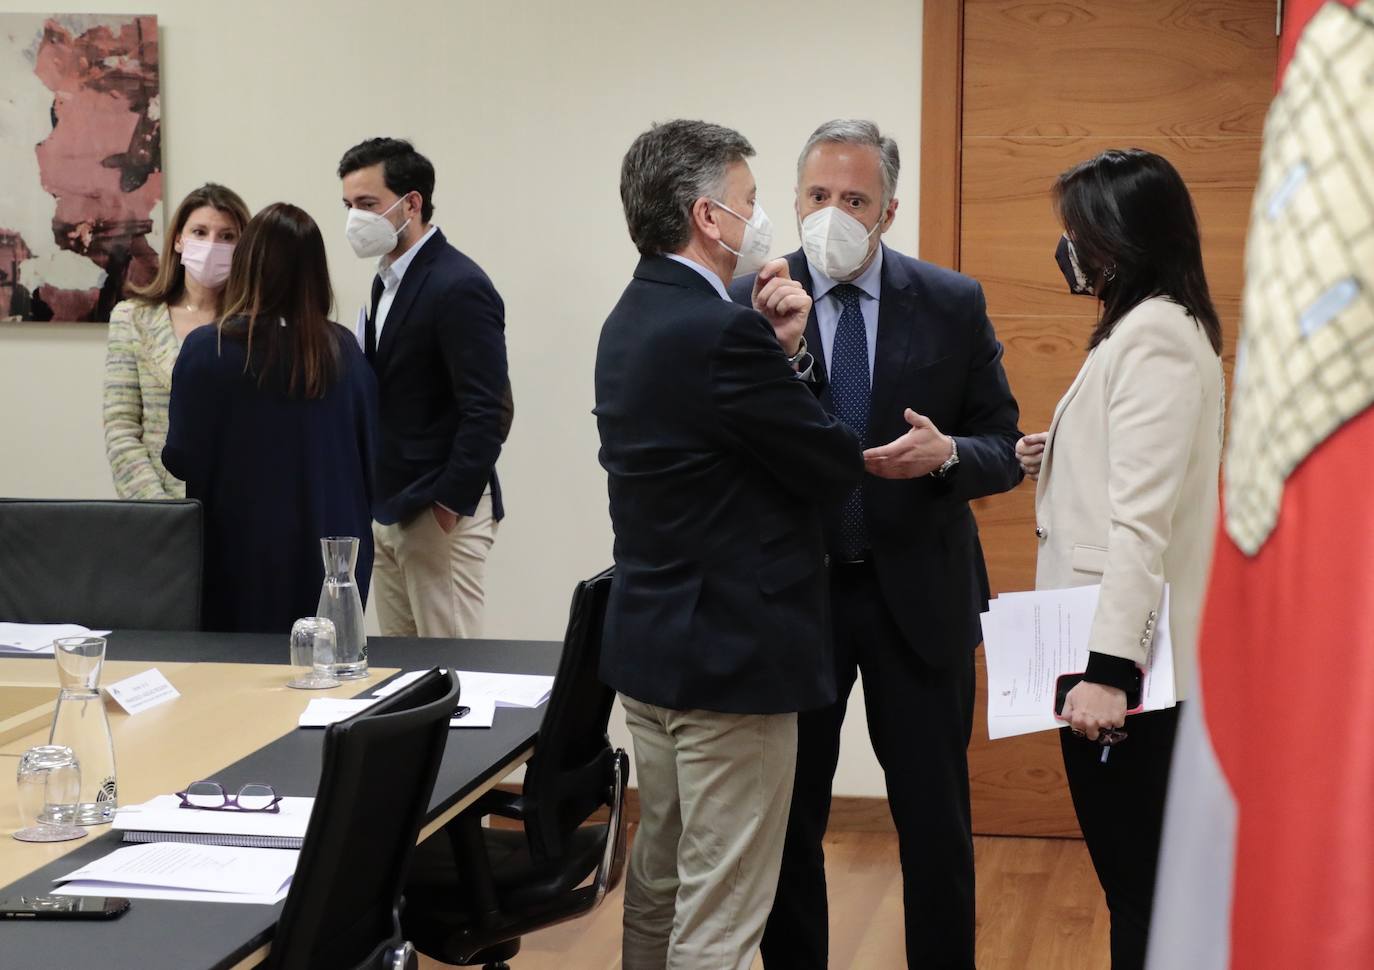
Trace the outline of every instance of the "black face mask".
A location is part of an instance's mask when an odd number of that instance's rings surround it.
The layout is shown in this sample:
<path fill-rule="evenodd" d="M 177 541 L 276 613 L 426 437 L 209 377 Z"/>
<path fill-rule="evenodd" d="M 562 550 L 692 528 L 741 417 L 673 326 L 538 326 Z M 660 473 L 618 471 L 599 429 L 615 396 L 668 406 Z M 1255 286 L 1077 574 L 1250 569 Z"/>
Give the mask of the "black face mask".
<path fill-rule="evenodd" d="M 1076 252 L 1072 243 L 1066 235 L 1061 235 L 1055 254 L 1056 261 L 1066 281 L 1070 292 L 1076 295 L 1095 295 L 1093 287 L 1077 258 Z"/>

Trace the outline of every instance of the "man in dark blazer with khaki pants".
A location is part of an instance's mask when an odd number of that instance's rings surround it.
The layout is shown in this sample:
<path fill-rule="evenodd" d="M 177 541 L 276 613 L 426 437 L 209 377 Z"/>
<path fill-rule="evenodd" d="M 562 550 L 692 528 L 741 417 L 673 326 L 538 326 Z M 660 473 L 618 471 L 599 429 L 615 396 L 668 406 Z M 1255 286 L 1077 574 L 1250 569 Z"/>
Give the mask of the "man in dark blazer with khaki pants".
<path fill-rule="evenodd" d="M 616 565 L 601 646 L 600 676 L 619 692 L 632 736 L 641 808 L 625 889 L 624 970 L 746 970 L 752 963 L 777 883 L 794 769 L 797 712 L 834 701 L 822 518 L 858 483 L 863 468 L 858 439 L 819 404 L 810 353 L 801 339 L 811 301 L 779 260 L 764 265 L 747 307 L 730 302 L 725 285 L 743 260 L 757 269 L 767 254 L 770 229 L 755 199 L 749 143 L 735 131 L 703 122 L 675 121 L 653 127 L 634 141 L 622 164 L 621 192 L 628 228 L 642 259 L 600 334 L 595 371 L 596 415 L 608 483 Z"/>
<path fill-rule="evenodd" d="M 366 356 L 376 370 L 379 385 L 380 435 L 373 533 L 376 550 L 372 588 L 383 636 L 480 637 L 483 632 L 486 560 L 505 510 L 495 465 L 513 418 L 505 339 L 504 305 L 491 280 L 473 260 L 455 248 L 432 222 L 435 175 L 432 164 L 406 141 L 377 137 L 354 146 L 342 158 L 338 171 L 348 212 L 347 238 L 360 258 L 379 258 L 361 336 Z"/>
<path fill-rule="evenodd" d="M 779 888 L 761 948 L 768 970 L 810 970 L 828 965 L 828 919 L 822 847 L 848 694 L 861 672 L 870 738 L 885 775 L 890 809 L 898 832 L 903 876 L 907 959 L 911 967 L 926 970 L 974 967 L 974 875 L 966 750 L 973 720 L 974 650 L 981 638 L 978 615 L 987 608 L 988 581 L 970 500 L 1013 488 L 1023 476 L 1015 456 L 1018 410 L 1001 365 L 1002 349 L 987 318 L 981 287 L 970 278 L 902 255 L 879 242 L 896 215 L 897 147 L 868 121 L 834 121 L 817 128 L 798 159 L 797 210 L 804 249 L 787 256 L 790 273 L 816 301 L 805 332 L 826 388 L 821 403 L 857 432 L 865 447 L 866 477 L 827 525 L 838 697 L 836 704 L 800 715 L 796 781 Z M 738 301 L 747 300 L 753 281 L 743 278 L 732 290 Z"/>

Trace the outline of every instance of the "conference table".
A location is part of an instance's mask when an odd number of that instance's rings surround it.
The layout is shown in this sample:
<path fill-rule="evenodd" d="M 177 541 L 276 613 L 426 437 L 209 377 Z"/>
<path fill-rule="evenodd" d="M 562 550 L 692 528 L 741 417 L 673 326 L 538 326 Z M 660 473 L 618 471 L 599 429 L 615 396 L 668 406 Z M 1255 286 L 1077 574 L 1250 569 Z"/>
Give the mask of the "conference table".
<path fill-rule="evenodd" d="M 231 790 L 248 783 L 269 783 L 283 796 L 314 796 L 318 787 L 324 730 L 297 728 L 297 719 L 311 697 L 353 697 L 370 692 L 402 671 L 433 668 L 552 675 L 563 647 L 558 642 L 393 638 L 369 637 L 370 676 L 326 691 L 288 689 L 287 636 L 120 630 L 109 635 L 102 686 L 156 667 L 182 695 L 132 717 L 106 699 L 114 740 L 120 805 L 136 804 L 199 780 L 217 780 Z M 110 921 L 0 921 L 0 966 L 6 970 L 100 968 L 104 970 L 187 970 L 255 967 L 265 960 L 282 906 L 135 899 L 125 915 Z M 498 708 L 492 728 L 452 729 L 419 840 L 423 841 L 528 760 L 545 708 Z M 93 827 L 87 838 L 56 844 L 21 843 L 8 837 L 19 825 L 14 776 L 20 753 L 48 739 L 46 723 L 0 745 L 0 896 L 50 894 L 57 878 L 122 846 L 122 835 L 106 826 Z M 0 659 L 0 685 L 43 685 L 58 690 L 54 658 L 5 656 Z"/>

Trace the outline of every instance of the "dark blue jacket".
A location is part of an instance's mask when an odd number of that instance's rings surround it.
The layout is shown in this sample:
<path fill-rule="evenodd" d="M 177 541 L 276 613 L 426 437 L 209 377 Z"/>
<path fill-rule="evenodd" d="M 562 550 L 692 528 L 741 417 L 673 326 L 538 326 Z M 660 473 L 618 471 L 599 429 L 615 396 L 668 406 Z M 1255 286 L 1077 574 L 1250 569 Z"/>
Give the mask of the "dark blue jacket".
<path fill-rule="evenodd" d="M 173 371 L 169 411 L 169 431 L 162 457 L 167 470 L 185 482 L 188 496 L 204 503 L 205 555 L 203 627 L 211 631 L 289 633 L 294 620 L 316 614 L 323 578 L 320 538 L 353 535 L 361 540 L 355 574 L 365 603 L 373 560 L 371 474 L 375 449 L 376 382 L 351 332 L 333 323 L 329 330 L 339 348 L 340 372 L 321 399 L 305 399 L 287 394 L 284 368 L 261 385 L 253 368 L 245 372 L 246 343 L 227 335 L 221 340 L 214 325 L 197 328 L 186 338 Z"/>
<path fill-rule="evenodd" d="M 822 409 L 813 387 L 792 372 L 768 322 L 754 310 L 726 301 L 695 270 L 661 256 L 643 259 L 601 332 L 594 375 L 601 464 L 607 469 L 616 568 L 604 630 L 600 668 L 603 681 L 637 700 L 667 708 L 760 714 L 788 712 L 823 706 L 835 698 L 822 515 L 838 507 L 863 472 L 856 436 Z"/>
<path fill-rule="evenodd" d="M 486 488 L 491 488 L 494 518 L 501 520 L 504 509 L 495 466 L 512 419 L 502 301 L 487 275 L 472 260 L 450 245 L 437 229 L 407 267 L 376 346 L 373 312 L 366 323 L 365 344 L 379 383 L 380 437 L 374 517 L 385 524 L 407 521 L 437 501 L 460 515 L 472 515 Z M 374 280 L 373 307 L 382 285 Z"/>
<path fill-rule="evenodd" d="M 1002 366 L 1002 348 L 989 321 L 981 285 L 968 276 L 908 257 L 884 246 L 867 448 L 889 443 L 910 429 L 902 413 L 908 407 L 929 418 L 941 432 L 955 437 L 961 462 L 947 479 L 893 480 L 864 476 L 864 504 L 873 561 L 884 598 L 911 648 L 929 664 L 944 666 L 982 641 L 979 614 L 987 609 L 989 586 L 978 530 L 969 501 L 1016 487 L 1023 474 L 1014 452 L 1019 411 Z M 791 275 L 811 293 L 813 280 L 803 252 L 787 256 Z M 805 336 L 822 372 L 827 365 L 814 309 Z M 748 305 L 754 278 L 737 279 L 730 290 L 737 301 Z M 838 513 L 826 521 L 832 549 L 839 524 Z M 828 393 L 820 398 L 827 411 L 834 409 Z"/>

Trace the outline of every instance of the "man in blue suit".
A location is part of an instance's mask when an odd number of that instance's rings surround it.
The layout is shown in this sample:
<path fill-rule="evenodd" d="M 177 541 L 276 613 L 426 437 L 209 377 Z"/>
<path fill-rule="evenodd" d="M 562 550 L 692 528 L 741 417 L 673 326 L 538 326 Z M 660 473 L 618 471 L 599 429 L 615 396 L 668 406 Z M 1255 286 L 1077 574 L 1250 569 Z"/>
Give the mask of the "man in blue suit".
<path fill-rule="evenodd" d="M 604 623 L 601 678 L 619 692 L 632 736 L 642 809 L 625 888 L 624 970 L 661 970 L 665 967 L 747 970 L 758 946 L 777 883 L 794 771 L 797 711 L 829 705 L 835 699 L 822 519 L 859 481 L 863 466 L 857 437 L 821 407 L 812 359 L 802 335 L 812 302 L 781 260 L 765 263 L 771 236 L 746 160 L 754 151 L 738 132 L 702 122 L 674 120 L 637 137 L 622 162 L 621 195 L 629 231 L 641 257 L 632 279 L 602 328 L 595 369 L 596 411 L 615 537 L 615 573 Z M 747 307 L 730 302 L 725 284 L 734 274 L 761 268 Z"/>
<path fill-rule="evenodd" d="M 495 465 L 513 417 L 505 342 L 503 302 L 489 278 L 475 262 L 452 246 L 432 220 L 435 176 L 432 164 L 406 141 L 376 137 L 354 146 L 343 156 L 338 170 L 348 215 L 345 234 L 358 257 L 379 260 L 360 337 L 379 384 L 380 444 L 376 470 L 374 594 L 382 634 L 392 636 L 478 637 L 482 634 L 486 560 L 504 511 Z"/>
<path fill-rule="evenodd" d="M 908 964 L 925 969 L 974 967 L 974 874 L 966 752 L 973 716 L 974 650 L 981 638 L 978 615 L 987 608 L 988 581 L 970 500 L 1013 488 L 1023 475 L 1014 454 L 1018 417 L 980 285 L 968 277 L 907 257 L 880 244 L 897 213 L 898 147 L 869 121 L 831 121 L 812 134 L 799 158 L 796 206 L 804 248 L 787 256 L 790 275 L 814 297 L 805 335 L 827 388 L 821 403 L 856 433 L 865 447 L 866 476 L 827 524 L 838 700 L 800 716 L 796 779 L 780 884 L 761 948 L 768 970 L 811 970 L 827 964 L 828 920 L 822 847 L 848 694 L 862 672 L 870 738 L 886 779 L 890 809 L 900 838 Z M 753 281 L 735 283 L 736 301 L 748 302 Z"/>

